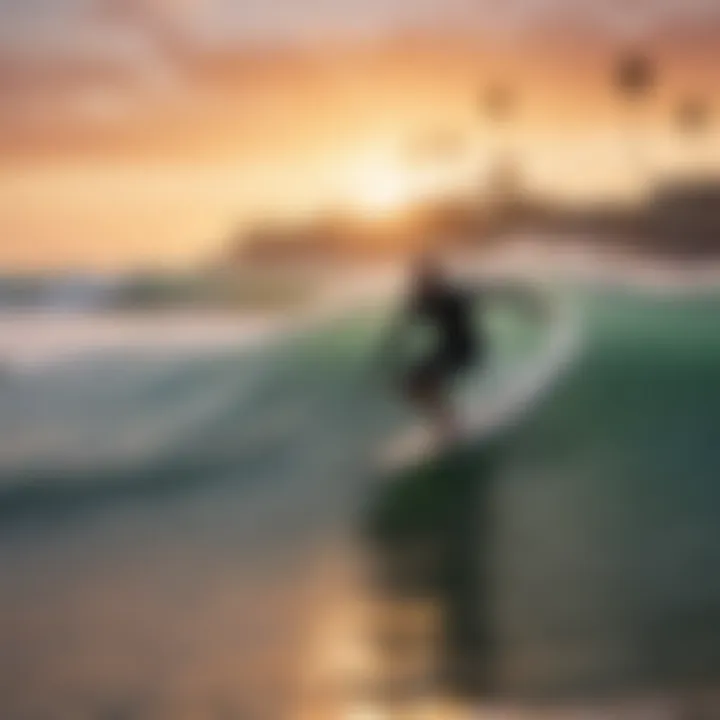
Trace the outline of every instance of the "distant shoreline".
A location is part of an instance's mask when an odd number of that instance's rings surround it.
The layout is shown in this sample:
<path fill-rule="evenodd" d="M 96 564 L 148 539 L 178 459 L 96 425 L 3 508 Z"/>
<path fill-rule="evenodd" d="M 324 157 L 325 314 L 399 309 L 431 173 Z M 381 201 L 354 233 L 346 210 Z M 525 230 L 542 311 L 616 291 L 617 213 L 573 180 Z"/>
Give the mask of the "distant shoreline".
<path fill-rule="evenodd" d="M 671 257 L 661 254 L 611 245 L 605 238 L 590 235 L 574 236 L 560 236 L 531 233 L 518 233 L 502 239 L 487 250 L 459 253 L 455 256 L 453 264 L 463 273 L 478 277 L 514 279 L 520 281 L 569 283 L 603 287 L 620 285 L 629 289 L 667 291 L 720 290 L 720 260 Z"/>
<path fill-rule="evenodd" d="M 159 356 L 244 351 L 301 333 L 325 321 L 336 319 L 356 308 L 390 300 L 402 291 L 406 262 L 396 261 L 370 266 L 362 264 L 320 269 L 312 281 L 315 286 L 303 301 L 264 307 L 194 307 L 66 309 L 6 307 L 0 310 L 0 361 L 15 367 L 34 366 L 120 352 Z M 530 234 L 518 234 L 487 250 L 456 253 L 449 262 L 474 280 L 501 278 L 523 282 L 552 283 L 680 294 L 720 291 L 720 258 L 716 262 L 662 258 L 652 254 L 610 249 L 599 237 L 551 238 Z"/>

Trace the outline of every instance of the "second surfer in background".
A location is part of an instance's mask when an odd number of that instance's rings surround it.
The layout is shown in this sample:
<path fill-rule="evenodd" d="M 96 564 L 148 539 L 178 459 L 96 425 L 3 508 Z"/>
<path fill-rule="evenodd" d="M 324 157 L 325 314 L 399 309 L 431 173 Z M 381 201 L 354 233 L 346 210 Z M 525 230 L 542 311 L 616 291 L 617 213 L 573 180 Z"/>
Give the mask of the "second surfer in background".
<path fill-rule="evenodd" d="M 458 438 L 460 427 L 450 396 L 451 385 L 461 374 L 482 359 L 484 352 L 484 341 L 473 320 L 476 298 L 447 275 L 438 258 L 431 254 L 425 254 L 417 261 L 413 271 L 409 302 L 403 319 L 406 325 L 417 322 L 431 330 L 434 337 L 433 346 L 405 372 L 402 382 L 404 394 L 423 414 L 429 417 L 435 427 L 439 440 L 447 444 Z"/>

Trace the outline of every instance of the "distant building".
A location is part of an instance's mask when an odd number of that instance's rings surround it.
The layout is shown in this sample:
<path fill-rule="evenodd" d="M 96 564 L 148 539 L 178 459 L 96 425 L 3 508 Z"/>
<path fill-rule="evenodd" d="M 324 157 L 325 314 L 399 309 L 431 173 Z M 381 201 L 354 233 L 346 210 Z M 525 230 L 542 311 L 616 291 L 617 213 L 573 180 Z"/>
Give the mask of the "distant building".
<path fill-rule="evenodd" d="M 267 227 L 259 228 L 239 237 L 233 244 L 232 259 L 238 263 L 257 265 L 290 265 L 323 263 L 340 259 L 341 249 L 335 238 L 330 233 L 318 232 L 318 228 L 299 227 Z"/>
<path fill-rule="evenodd" d="M 375 221 L 341 217 L 327 217 L 309 222 L 279 226 L 263 226 L 241 234 L 230 241 L 229 261 L 233 264 L 257 267 L 307 267 L 378 261 L 406 255 L 423 248 L 432 236 L 450 237 L 466 227 L 470 216 L 466 208 L 455 207 L 448 204 L 416 211 L 399 218 L 380 219 Z"/>
<path fill-rule="evenodd" d="M 652 195 L 646 208 L 646 225 L 651 237 L 664 246 L 682 252 L 697 253 L 720 252 L 720 178 L 668 183 L 659 186 Z"/>

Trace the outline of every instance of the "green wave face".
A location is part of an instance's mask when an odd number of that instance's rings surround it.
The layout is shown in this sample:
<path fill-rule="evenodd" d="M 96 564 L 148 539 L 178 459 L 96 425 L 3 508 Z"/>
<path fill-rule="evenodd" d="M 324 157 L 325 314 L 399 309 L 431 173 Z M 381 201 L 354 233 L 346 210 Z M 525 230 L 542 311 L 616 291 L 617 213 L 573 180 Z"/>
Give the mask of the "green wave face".
<path fill-rule="evenodd" d="M 720 668 L 720 447 L 716 438 L 720 421 L 720 296 L 672 297 L 625 292 L 596 291 L 579 295 L 585 326 L 585 346 L 579 360 L 539 409 L 497 441 L 407 474 L 378 498 L 368 524 L 388 592 L 407 595 L 433 593 L 444 610 L 447 627 L 442 659 L 449 682 L 464 693 L 531 699 L 590 699 L 618 693 L 668 690 L 714 680 Z M 418 547 L 429 548 L 425 568 L 403 561 Z"/>

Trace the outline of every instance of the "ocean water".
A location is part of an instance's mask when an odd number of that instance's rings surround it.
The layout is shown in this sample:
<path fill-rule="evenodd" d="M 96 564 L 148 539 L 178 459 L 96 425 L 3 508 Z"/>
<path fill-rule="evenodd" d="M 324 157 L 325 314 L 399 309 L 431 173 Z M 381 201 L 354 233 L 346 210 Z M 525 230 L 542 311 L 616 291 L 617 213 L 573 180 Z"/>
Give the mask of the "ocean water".
<path fill-rule="evenodd" d="M 562 717 L 615 704 L 602 717 L 618 717 L 617 702 L 637 703 L 711 686 L 720 660 L 720 489 L 720 452 L 715 441 L 720 411 L 720 293 L 700 297 L 582 289 L 569 293 L 583 324 L 583 349 L 553 389 L 498 438 L 479 442 L 459 461 L 394 478 L 379 477 L 373 461 L 379 448 L 410 422 L 375 354 L 385 315 L 375 312 L 352 313 L 290 337 L 261 338 L 252 346 L 224 331 L 197 343 L 160 340 L 146 329 L 133 343 L 56 342 L 47 361 L 48 346 L 14 344 L 0 383 L 0 717 L 10 720 L 278 719 L 388 716 L 387 697 L 356 678 L 316 688 L 352 620 L 350 608 L 365 593 L 430 603 L 442 618 L 433 692 L 452 694 L 472 717 Z M 491 324 L 496 350 L 489 375 L 470 379 L 463 392 L 494 383 L 507 388 L 515 368 L 533 357 L 544 333 L 500 315 Z M 434 560 L 430 581 L 393 552 L 408 539 Z M 400 589 L 368 587 L 366 568 L 417 577 Z M 60 316 L 49 326 L 65 338 L 76 319 Z M 367 636 L 356 640 L 381 656 L 386 646 Z"/>
<path fill-rule="evenodd" d="M 498 684 L 512 690 L 583 694 L 659 689 L 681 691 L 689 686 L 714 685 L 720 664 L 720 583 L 717 572 L 720 560 L 720 450 L 715 436 L 720 416 L 720 337 L 717 323 L 720 295 L 709 293 L 686 297 L 597 292 L 585 295 L 586 343 L 584 353 L 552 400 L 510 439 L 497 471 L 497 553 L 493 560 L 498 647 Z"/>
<path fill-rule="evenodd" d="M 431 600 L 444 619 L 442 638 L 436 646 L 446 684 L 463 697 L 473 697 L 474 717 L 531 718 L 720 718 L 718 686 L 720 635 L 720 453 L 716 432 L 720 415 L 720 339 L 716 329 L 720 295 L 615 289 L 586 289 L 577 295 L 584 327 L 582 351 L 550 396 L 498 440 L 432 468 L 409 472 L 377 500 L 373 522 L 387 595 L 409 605 Z M 417 566 L 417 548 L 426 559 Z"/>

